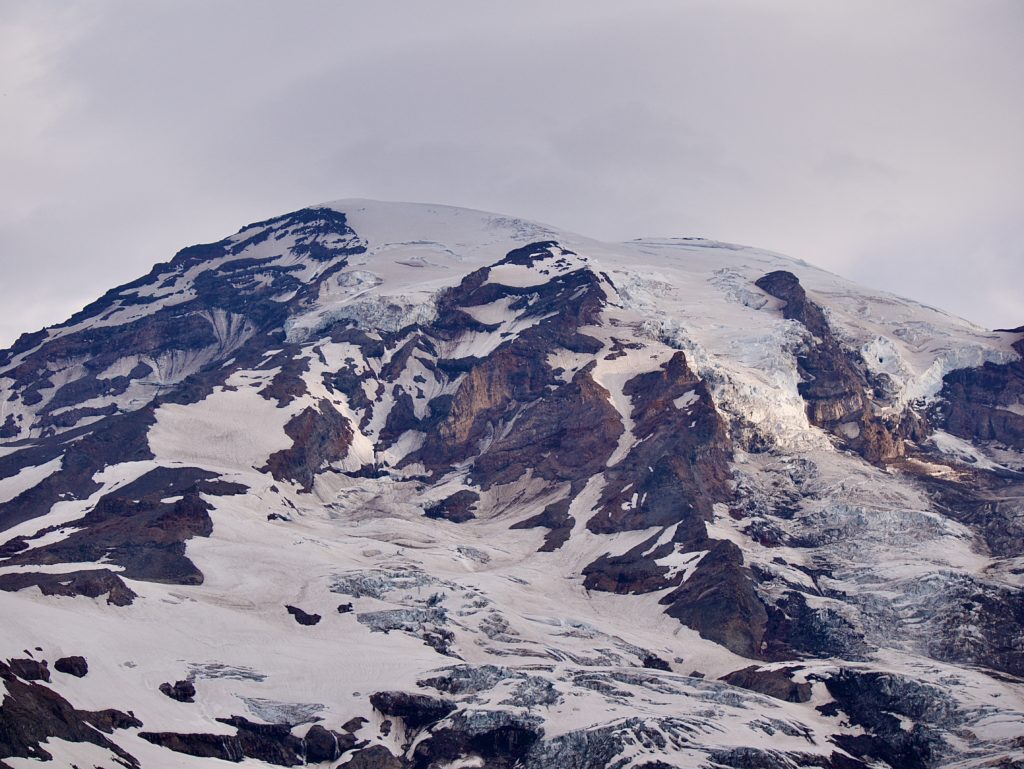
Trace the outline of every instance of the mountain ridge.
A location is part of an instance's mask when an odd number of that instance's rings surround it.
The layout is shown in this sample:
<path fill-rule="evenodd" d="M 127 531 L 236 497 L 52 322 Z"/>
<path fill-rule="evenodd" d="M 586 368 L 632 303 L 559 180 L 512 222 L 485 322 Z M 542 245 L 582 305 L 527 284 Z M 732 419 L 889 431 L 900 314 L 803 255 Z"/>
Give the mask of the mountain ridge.
<path fill-rule="evenodd" d="M 44 726 L 69 762 L 82 748 L 83 713 L 128 711 L 112 721 L 116 760 L 173 767 L 182 755 L 294 765 L 313 757 L 355 766 L 870 766 L 993 766 L 1024 758 L 1011 725 L 1023 719 L 1024 620 L 1021 489 L 1024 466 L 1024 340 L 985 330 L 917 303 L 869 290 L 782 255 L 707 241 L 651 239 L 611 245 L 510 217 L 464 209 L 355 200 L 316 206 L 255 223 L 216 243 L 192 246 L 54 327 L 22 337 L 0 357 L 0 602 L 19 622 L 0 637 L 9 656 L 38 646 L 47 659 L 72 653 L 90 660 L 82 680 L 25 680 L 10 656 L 2 674 L 21 709 L 55 698 L 75 702 Z M 19 740 L 0 745 L 0 762 L 38 756 L 44 742 L 5 704 L 2 718 Z M 203 714 L 155 686 L 156 675 L 173 694 L 187 681 Z M 99 621 L 82 636 L 81 613 Z"/>

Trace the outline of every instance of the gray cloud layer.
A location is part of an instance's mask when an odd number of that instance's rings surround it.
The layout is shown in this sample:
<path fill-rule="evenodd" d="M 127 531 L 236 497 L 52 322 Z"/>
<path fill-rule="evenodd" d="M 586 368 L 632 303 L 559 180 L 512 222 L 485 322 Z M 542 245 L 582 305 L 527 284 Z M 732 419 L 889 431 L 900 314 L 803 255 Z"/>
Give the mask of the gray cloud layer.
<path fill-rule="evenodd" d="M 1014 0 L 817 2 L 560 0 L 398 2 L 170 0 L 46 3 L 0 1 L 0 343 L 66 316 L 113 285 L 135 277 L 188 243 L 219 238 L 242 224 L 319 201 L 351 196 L 438 202 L 506 212 L 609 239 L 664 235 L 698 235 L 765 247 L 797 256 L 869 285 L 912 296 L 989 326 L 1024 324 L 1024 98 L 1024 3 Z"/>

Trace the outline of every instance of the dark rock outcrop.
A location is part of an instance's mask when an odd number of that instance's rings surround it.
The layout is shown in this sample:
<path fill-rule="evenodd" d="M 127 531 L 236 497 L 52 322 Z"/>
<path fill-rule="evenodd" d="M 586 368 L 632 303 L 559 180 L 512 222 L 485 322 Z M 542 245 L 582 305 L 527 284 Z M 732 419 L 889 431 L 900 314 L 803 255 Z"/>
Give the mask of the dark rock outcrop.
<path fill-rule="evenodd" d="M 968 440 L 994 441 L 1024 451 L 1024 359 L 1004 364 L 986 363 L 980 367 L 955 370 L 944 377 L 940 403 L 941 425 L 948 432 Z M 1024 358 L 1024 337 L 1013 344 L 1015 349 Z"/>
<path fill-rule="evenodd" d="M 512 530 L 520 529 L 543 528 L 549 529 L 544 541 L 538 551 L 549 552 L 559 549 L 569 538 L 576 519 L 568 513 L 572 499 L 577 492 L 571 490 L 569 496 L 548 504 L 539 514 L 529 517 L 510 526 Z"/>
<path fill-rule="evenodd" d="M 282 724 L 257 724 L 239 716 L 216 719 L 237 729 L 235 735 L 211 734 L 186 734 L 167 732 L 139 732 L 139 737 L 151 743 L 179 753 L 204 758 L 215 758 L 236 763 L 247 757 L 279 766 L 295 766 L 304 764 L 303 740 L 292 735 L 290 726 Z"/>
<path fill-rule="evenodd" d="M 320 614 L 311 614 L 306 612 L 300 608 L 290 605 L 286 605 L 285 608 L 289 614 L 293 616 L 296 622 L 301 625 L 308 626 L 312 626 L 318 624 L 322 618 Z"/>
<path fill-rule="evenodd" d="M 484 711 L 468 712 L 460 711 L 452 716 L 450 723 L 432 730 L 428 738 L 418 742 L 414 750 L 412 765 L 416 769 L 426 769 L 431 766 L 440 766 L 458 759 L 479 758 L 490 769 L 510 769 L 522 765 L 533 747 L 543 736 L 543 731 L 539 724 L 539 719 L 520 716 L 500 711 Z"/>
<path fill-rule="evenodd" d="M 53 690 L 36 682 L 22 680 L 9 665 L 0 661 L 0 677 L 6 690 L 0 708 L 0 763 L 6 758 L 20 757 L 44 761 L 52 760 L 52 756 L 43 745 L 47 740 L 54 738 L 74 743 L 90 743 L 111 752 L 124 767 L 139 767 L 138 761 L 107 737 L 113 730 L 142 726 L 141 722 L 132 715 L 113 710 L 93 712 L 78 710 Z"/>
<path fill-rule="evenodd" d="M 173 468 L 158 467 L 113 492 L 104 495 L 90 512 L 82 518 L 60 526 L 76 529 L 66 537 L 55 542 L 15 553 L 3 563 L 11 565 L 40 565 L 65 563 L 106 561 L 123 567 L 120 576 L 150 581 L 177 584 L 201 584 L 204 576 L 185 555 L 185 541 L 194 536 L 210 536 L 212 524 L 208 512 L 213 506 L 201 497 L 202 493 L 213 495 L 229 495 L 243 493 L 247 487 L 217 479 L 214 473 L 189 467 Z M 49 533 L 53 529 L 42 529 L 35 537 Z M 62 581 L 70 575 L 60 575 Z"/>
<path fill-rule="evenodd" d="M 395 756 L 383 745 L 373 745 L 356 751 L 343 766 L 347 769 L 406 769 L 407 765 L 399 758 Z"/>
<path fill-rule="evenodd" d="M 264 469 L 279 481 L 291 480 L 299 484 L 305 492 L 311 491 L 315 476 L 325 465 L 342 459 L 347 455 L 354 434 L 351 423 L 326 399 L 321 399 L 317 408 L 308 407 L 290 420 L 285 427 L 285 432 L 293 441 L 292 447 L 271 454 Z"/>
<path fill-rule="evenodd" d="M 802 379 L 797 389 L 805 401 L 808 418 L 812 424 L 828 430 L 841 445 L 847 446 L 871 462 L 882 463 L 904 456 L 905 450 L 904 440 L 908 437 L 918 440 L 926 434 L 927 427 L 922 417 L 909 409 L 900 415 L 882 414 L 870 394 L 877 390 L 859 353 L 845 349 L 833 333 L 824 310 L 808 297 L 798 278 L 788 271 L 774 271 L 757 280 L 754 284 L 770 295 L 784 301 L 783 317 L 800 322 L 810 334 L 810 338 L 797 353 L 797 363 Z"/>
<path fill-rule="evenodd" d="M 0 590 L 14 592 L 35 586 L 45 595 L 99 597 L 107 594 L 107 604 L 118 606 L 130 605 L 137 596 L 118 575 L 108 569 L 94 569 L 80 571 L 56 573 L 42 572 L 15 572 L 0 575 Z"/>
<path fill-rule="evenodd" d="M 705 537 L 704 521 L 711 520 L 713 504 L 731 499 L 729 462 L 731 449 L 724 425 L 706 385 L 690 370 L 683 352 L 677 352 L 659 370 L 638 375 L 624 384 L 623 393 L 632 399 L 635 443 L 624 459 L 606 471 L 607 482 L 595 515 L 587 522 L 587 528 L 597 534 L 679 524 L 676 541 L 698 545 Z"/>
<path fill-rule="evenodd" d="M 193 682 L 189 680 L 180 680 L 172 684 L 166 682 L 159 684 L 159 691 L 168 697 L 179 702 L 186 703 L 192 703 L 196 694 L 196 690 Z"/>
<path fill-rule="evenodd" d="M 81 656 L 68 656 L 57 659 L 54 664 L 55 671 L 81 678 L 88 674 L 88 664 L 86 658 Z"/>
<path fill-rule="evenodd" d="M 761 657 L 765 652 L 764 638 L 768 620 L 767 611 L 756 591 L 749 570 L 743 566 L 743 555 L 739 548 L 731 541 L 718 541 L 701 561 L 687 581 L 660 600 L 667 605 L 666 613 L 699 632 L 702 637 L 719 643 L 737 654 L 748 657 Z"/>
<path fill-rule="evenodd" d="M 852 724 L 864 727 L 864 735 L 836 735 L 833 739 L 840 748 L 857 757 L 883 760 L 890 766 L 911 769 L 928 769 L 948 753 L 949 746 L 938 730 L 954 727 L 957 722 L 957 708 L 951 697 L 932 687 L 892 674 L 843 669 L 824 680 L 836 704 L 821 707 L 828 713 L 837 708 L 846 714 Z M 909 730 L 904 728 L 900 717 L 911 719 L 913 724 Z"/>
<path fill-rule="evenodd" d="M 356 746 L 358 741 L 352 734 L 345 732 L 341 733 L 327 729 L 319 724 L 313 724 L 303 738 L 304 757 L 307 764 L 338 760 L 342 754 Z"/>
<path fill-rule="evenodd" d="M 788 702 L 808 702 L 811 697 L 811 685 L 807 683 L 800 683 L 793 681 L 793 673 L 797 668 L 789 667 L 767 670 L 761 669 L 756 666 L 752 666 L 732 672 L 719 678 L 731 685 L 758 692 Z"/>
<path fill-rule="evenodd" d="M 408 729 L 414 731 L 437 722 L 454 711 L 456 707 L 451 701 L 426 695 L 397 691 L 386 691 L 371 694 L 370 701 L 374 708 L 384 715 L 402 719 Z"/>
<path fill-rule="evenodd" d="M 46 662 L 25 658 L 13 658 L 8 660 L 9 671 L 25 681 L 39 681 L 50 682 L 50 672 Z"/>
<path fill-rule="evenodd" d="M 447 520 L 454 523 L 462 523 L 475 518 L 473 511 L 474 505 L 480 499 L 479 494 L 473 491 L 464 489 L 456 492 L 442 500 L 425 508 L 424 515 L 429 518 Z"/>

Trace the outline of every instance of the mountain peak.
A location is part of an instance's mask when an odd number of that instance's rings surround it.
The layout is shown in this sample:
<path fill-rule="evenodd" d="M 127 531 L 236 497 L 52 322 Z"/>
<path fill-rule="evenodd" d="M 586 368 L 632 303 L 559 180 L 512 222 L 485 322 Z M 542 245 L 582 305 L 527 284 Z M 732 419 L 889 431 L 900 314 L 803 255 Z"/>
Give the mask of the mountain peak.
<path fill-rule="evenodd" d="M 346 760 L 346 766 L 659 767 L 667 765 L 869 767 L 977 766 L 1020 757 L 1007 725 L 1024 721 L 1019 501 L 1024 490 L 1024 370 L 1013 335 L 991 333 L 915 302 L 862 288 L 801 262 L 757 249 L 688 238 L 607 243 L 512 217 L 442 206 L 345 199 L 254 223 L 215 243 L 188 247 L 138 280 L 112 290 L 67 322 L 22 338 L 0 361 L 0 609 L 19 620 L 1 633 L 5 706 L 0 712 L 0 760 L 43 756 L 135 766 L 248 759 L 284 766 Z"/>

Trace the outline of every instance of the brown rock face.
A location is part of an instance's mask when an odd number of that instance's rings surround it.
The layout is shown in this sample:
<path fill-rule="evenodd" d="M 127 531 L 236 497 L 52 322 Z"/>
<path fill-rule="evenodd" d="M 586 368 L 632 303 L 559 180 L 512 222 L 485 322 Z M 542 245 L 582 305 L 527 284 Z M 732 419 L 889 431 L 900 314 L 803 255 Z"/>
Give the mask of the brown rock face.
<path fill-rule="evenodd" d="M 394 755 L 384 745 L 373 745 L 356 751 L 344 766 L 348 769 L 404 769 L 405 763 Z"/>
<path fill-rule="evenodd" d="M 699 632 L 702 637 L 719 643 L 737 654 L 751 658 L 763 656 L 763 643 L 768 622 L 767 612 L 754 587 L 752 576 L 744 566 L 742 553 L 734 543 L 727 541 L 718 541 L 701 561 L 689 579 L 678 588 L 662 598 L 660 602 L 667 605 L 666 613 Z"/>
<path fill-rule="evenodd" d="M 799 683 L 792 681 L 793 673 L 797 668 L 789 667 L 772 670 L 762 670 L 755 666 L 751 666 L 746 668 L 729 673 L 720 679 L 732 685 L 765 694 L 774 698 L 789 702 L 808 702 L 811 697 L 811 685 L 807 683 Z"/>
<path fill-rule="evenodd" d="M 456 523 L 462 523 L 476 518 L 472 511 L 474 506 L 480 497 L 476 492 L 469 490 L 461 490 L 440 501 L 424 509 L 424 515 L 429 518 L 446 520 Z"/>
<path fill-rule="evenodd" d="M 46 662 L 22 658 L 14 658 L 8 660 L 9 669 L 13 674 L 26 681 L 39 681 L 50 682 L 50 672 Z"/>
<path fill-rule="evenodd" d="M 732 495 L 728 487 L 730 447 L 724 424 L 715 407 L 707 387 L 689 368 L 683 352 L 678 352 L 658 371 L 639 375 L 626 383 L 624 393 L 632 398 L 635 445 L 623 460 L 606 471 L 607 482 L 595 515 L 586 524 L 596 534 L 680 524 L 677 541 L 700 541 L 705 537 L 704 521 L 711 520 L 713 504 L 729 500 Z"/>
<path fill-rule="evenodd" d="M 1019 360 L 1003 365 L 987 363 L 980 367 L 956 370 L 946 375 L 941 393 L 942 403 L 940 410 L 943 428 L 953 434 L 969 440 L 991 440 L 1024 451 L 1024 361 Z M 1024 357 L 1024 337 L 1014 344 L 1015 349 Z"/>
<path fill-rule="evenodd" d="M 607 391 L 594 381 L 591 374 L 595 364 L 591 363 L 580 370 L 569 383 L 561 385 L 547 396 L 524 406 L 509 432 L 493 442 L 474 464 L 473 476 L 485 489 L 493 484 L 511 482 L 531 470 L 535 476 L 551 481 L 571 481 L 584 479 L 599 471 L 605 464 L 623 431 L 621 420 L 609 401 Z"/>
<path fill-rule="evenodd" d="M 797 387 L 805 402 L 810 423 L 830 431 L 839 443 L 856 451 L 870 462 L 884 463 L 905 455 L 905 437 L 919 438 L 927 428 L 921 416 L 908 411 L 900 415 L 882 415 L 871 394 L 875 389 L 859 353 L 844 349 L 833 333 L 823 309 L 808 298 L 796 275 L 786 271 L 776 271 L 763 276 L 754 283 L 767 293 L 786 302 L 783 308 L 783 317 L 801 322 L 813 338 L 797 353 L 797 363 L 803 380 Z"/>
<path fill-rule="evenodd" d="M 263 470 L 270 472 L 275 479 L 281 481 L 289 480 L 297 482 L 306 492 L 311 491 L 315 475 L 325 464 L 342 459 L 347 455 L 354 433 L 350 422 L 327 400 L 322 398 L 316 409 L 308 407 L 289 421 L 284 430 L 293 441 L 292 447 L 276 452 L 270 456 Z"/>
<path fill-rule="evenodd" d="M 448 377 L 462 377 L 456 392 L 438 411 L 440 418 L 432 424 L 422 448 L 407 461 L 422 461 L 430 471 L 439 472 L 477 455 L 475 479 L 483 488 L 517 478 L 531 458 L 527 441 L 540 438 L 557 453 L 541 471 L 546 478 L 575 473 L 574 464 L 592 459 L 580 442 L 586 439 L 574 426 L 583 419 L 588 426 L 599 428 L 601 437 L 615 430 L 610 412 L 599 402 L 601 389 L 587 375 L 563 384 L 546 362 L 549 354 L 557 349 L 597 352 L 602 344 L 580 332 L 580 328 L 597 320 L 606 299 L 599 277 L 586 268 L 555 277 L 548 283 L 524 288 L 488 283 L 488 267 L 467 276 L 458 287 L 448 291 L 439 302 L 438 320 L 430 330 L 437 335 L 454 337 L 472 330 L 489 330 L 467 314 L 465 309 L 508 298 L 510 310 L 523 319 L 538 318 L 536 323 L 502 344 L 485 359 L 439 360 L 436 367 Z M 501 263 L 521 263 L 549 253 L 550 244 L 540 243 L 511 252 Z M 550 398 L 558 399 L 561 410 L 556 415 L 551 412 Z M 513 424 L 513 431 L 494 441 L 506 424 Z M 544 409 L 524 419 L 529 408 Z M 540 460 L 539 450 L 531 459 Z"/>

